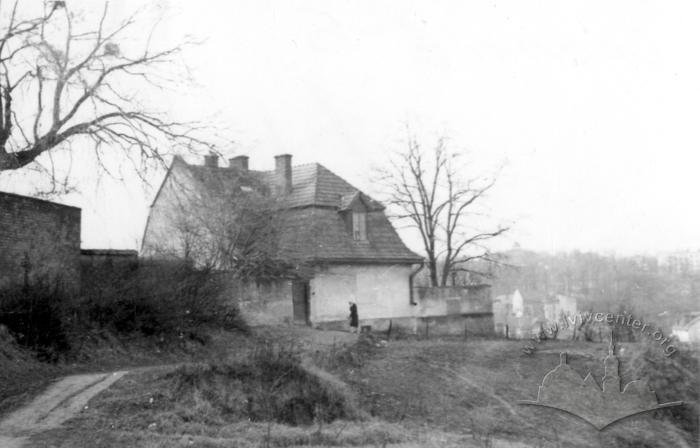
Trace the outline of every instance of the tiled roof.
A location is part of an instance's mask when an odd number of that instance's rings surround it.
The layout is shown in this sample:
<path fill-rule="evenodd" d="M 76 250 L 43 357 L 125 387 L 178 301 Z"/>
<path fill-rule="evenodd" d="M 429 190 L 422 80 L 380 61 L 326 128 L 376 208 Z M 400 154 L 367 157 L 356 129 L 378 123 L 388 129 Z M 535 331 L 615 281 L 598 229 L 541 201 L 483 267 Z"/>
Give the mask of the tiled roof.
<path fill-rule="evenodd" d="M 283 250 L 296 258 L 320 261 L 392 262 L 419 262 L 423 258 L 406 247 L 383 212 L 383 206 L 322 165 L 314 163 L 292 167 L 292 191 L 282 200 L 285 207 L 281 236 Z M 274 171 L 249 171 L 242 173 L 231 168 L 190 165 L 178 159 L 190 172 L 200 185 L 210 194 L 225 190 L 227 185 L 250 183 L 257 188 L 262 187 L 274 192 Z M 339 211 L 347 207 L 359 193 L 368 210 L 367 241 L 354 241 Z"/>
<path fill-rule="evenodd" d="M 325 261 L 348 261 L 367 262 L 376 261 L 389 262 L 393 261 L 418 262 L 423 258 L 412 252 L 406 247 L 385 215 L 380 211 L 367 213 L 367 241 L 355 241 L 347 230 L 342 217 L 338 211 L 328 208 L 308 207 L 288 210 L 284 213 L 281 245 L 288 254 L 295 258 Z"/>
<path fill-rule="evenodd" d="M 284 198 L 284 205 L 292 208 L 297 207 L 316 206 L 342 208 L 343 198 L 347 201 L 352 200 L 356 194 L 360 193 L 370 209 L 384 209 L 381 204 L 359 190 L 325 167 L 317 163 L 312 163 L 292 167 L 292 192 Z M 252 170 L 242 173 L 233 168 L 225 167 L 211 167 L 186 163 L 180 157 L 176 161 L 186 166 L 195 179 L 210 193 L 214 193 L 234 184 L 245 184 L 241 180 L 241 176 L 257 188 L 263 186 L 270 191 L 274 191 L 275 180 L 273 171 L 258 171 Z"/>

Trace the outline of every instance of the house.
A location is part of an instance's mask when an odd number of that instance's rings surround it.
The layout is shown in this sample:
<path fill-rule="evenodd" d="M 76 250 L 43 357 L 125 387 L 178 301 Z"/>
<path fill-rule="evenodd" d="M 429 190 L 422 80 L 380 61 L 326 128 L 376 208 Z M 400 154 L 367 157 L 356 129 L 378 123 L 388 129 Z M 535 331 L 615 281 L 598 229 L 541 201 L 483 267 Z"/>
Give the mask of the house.
<path fill-rule="evenodd" d="M 233 185 L 240 189 L 240 194 L 256 189 L 279 198 L 284 214 L 280 231 L 280 244 L 286 253 L 301 263 L 296 273 L 288 278 L 245 285 L 236 285 L 233 292 L 247 317 L 254 323 L 293 322 L 317 326 L 345 326 L 349 312 L 348 301 L 357 303 L 361 325 L 383 326 L 388 320 L 413 322 L 418 308 L 412 302 L 411 286 L 412 276 L 422 265 L 423 259 L 406 247 L 385 215 L 383 205 L 362 192 L 321 164 L 315 163 L 293 166 L 291 154 L 275 156 L 275 169 L 270 171 L 249 170 L 248 157 L 240 156 L 230 159 L 228 166 L 220 166 L 217 156 L 205 156 L 204 164 L 189 164 L 180 157 L 175 157 L 151 206 L 142 244 L 142 256 L 155 257 L 166 255 L 184 257 L 189 249 L 187 241 L 177 238 L 179 230 L 175 221 L 178 210 L 187 209 L 189 201 L 207 200 Z"/>
<path fill-rule="evenodd" d="M 509 294 L 500 295 L 494 298 L 493 303 L 493 313 L 495 330 L 496 334 L 502 335 L 506 337 L 519 337 L 514 330 L 521 326 L 520 322 L 524 313 L 524 303 L 522 295 L 517 288 L 513 293 Z"/>
<path fill-rule="evenodd" d="M 0 192 L 0 257 L 0 287 L 42 281 L 60 285 L 70 291 L 78 289 L 80 277 L 81 210 L 78 208 L 35 198 L 4 192 Z"/>

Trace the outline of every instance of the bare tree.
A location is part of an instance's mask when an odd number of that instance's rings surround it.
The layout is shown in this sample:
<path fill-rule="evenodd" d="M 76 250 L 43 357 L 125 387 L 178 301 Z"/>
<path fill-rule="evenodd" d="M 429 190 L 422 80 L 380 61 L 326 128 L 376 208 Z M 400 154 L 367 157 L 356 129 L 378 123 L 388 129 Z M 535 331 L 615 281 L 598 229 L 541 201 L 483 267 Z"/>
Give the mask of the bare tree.
<path fill-rule="evenodd" d="M 10 11 L 2 11 L 0 2 L 0 16 L 5 23 L 0 26 L 0 171 L 17 170 L 35 162 L 43 153 L 51 156 L 55 149 L 65 148 L 73 142 L 82 139 L 90 143 L 102 168 L 102 151 L 121 151 L 139 171 L 149 161 L 162 161 L 161 147 L 172 149 L 211 145 L 195 136 L 199 127 L 194 123 L 175 121 L 140 104 L 138 86 L 163 88 L 168 76 L 158 70 L 164 67 L 172 67 L 176 56 L 182 51 L 182 45 L 157 50 L 151 49 L 151 36 L 147 37 L 140 50 L 133 50 L 128 42 L 143 25 L 133 16 L 113 27 L 108 27 L 108 3 L 104 7 L 97 23 L 85 30 L 65 1 L 43 1 L 43 12 L 29 13 L 19 10 L 33 6 L 17 0 Z"/>
<path fill-rule="evenodd" d="M 270 195 L 263 183 L 253 177 L 242 175 L 235 176 L 209 177 L 204 188 L 192 188 L 188 182 L 177 183 L 175 187 L 179 193 L 170 200 L 163 224 L 156 233 L 148 236 L 144 252 L 150 255 L 175 259 L 185 259 L 199 268 L 231 272 L 240 279 L 251 280 L 275 278 L 290 272 L 294 264 L 291 256 L 285 253 L 280 243 L 281 231 L 285 217 L 284 210 L 276 197 Z"/>
<path fill-rule="evenodd" d="M 406 150 L 396 155 L 388 169 L 379 170 L 379 180 L 387 190 L 388 202 L 399 212 L 393 218 L 400 221 L 408 221 L 409 226 L 416 228 L 421 236 L 432 286 L 446 286 L 451 275 L 461 272 L 472 272 L 469 263 L 478 260 L 494 261 L 486 243 L 507 231 L 507 227 L 499 226 L 492 230 L 479 230 L 474 222 L 479 213 L 477 208 L 495 183 L 495 178 L 468 178 L 457 168 L 456 155 L 448 150 L 445 138 L 439 138 L 432 150 L 425 152 L 414 137 L 409 134 Z"/>

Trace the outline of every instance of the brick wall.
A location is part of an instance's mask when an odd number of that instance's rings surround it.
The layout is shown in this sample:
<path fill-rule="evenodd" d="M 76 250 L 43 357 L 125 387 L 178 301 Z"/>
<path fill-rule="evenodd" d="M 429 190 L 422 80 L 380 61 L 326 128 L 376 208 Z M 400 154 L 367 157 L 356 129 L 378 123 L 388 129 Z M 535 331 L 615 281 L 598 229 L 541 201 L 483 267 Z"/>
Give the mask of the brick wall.
<path fill-rule="evenodd" d="M 60 281 L 70 290 L 75 290 L 79 286 L 80 272 L 80 231 L 81 209 L 51 202 L 18 195 L 0 192 L 0 287 L 13 283 L 22 283 L 26 272 L 31 282 L 44 277 L 52 283 Z"/>

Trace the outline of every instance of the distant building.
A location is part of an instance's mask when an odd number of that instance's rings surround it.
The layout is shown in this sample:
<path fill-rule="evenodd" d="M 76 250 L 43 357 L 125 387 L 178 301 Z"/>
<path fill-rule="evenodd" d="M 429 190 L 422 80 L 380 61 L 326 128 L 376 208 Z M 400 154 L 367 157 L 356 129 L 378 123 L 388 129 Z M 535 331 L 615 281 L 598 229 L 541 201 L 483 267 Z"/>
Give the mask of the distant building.
<path fill-rule="evenodd" d="M 513 293 L 502 295 L 495 297 L 493 303 L 494 325 L 496 334 L 502 335 L 506 337 L 513 337 L 518 338 L 524 336 L 523 332 L 524 302 L 520 292 L 517 288 Z"/>
<path fill-rule="evenodd" d="M 680 274 L 694 272 L 700 272 L 700 250 L 687 250 L 665 253 L 659 257 L 659 265 L 663 268 L 670 272 Z"/>
<path fill-rule="evenodd" d="M 564 323 L 567 316 L 573 319 L 577 312 L 577 302 L 576 298 L 560 294 L 552 295 L 543 299 L 532 298 L 523 295 L 517 288 L 513 293 L 498 296 L 494 299 L 493 308 L 495 333 L 502 336 L 512 338 L 526 338 L 539 333 L 542 328 L 552 328 L 556 327 L 559 337 L 565 334 L 570 334 L 572 330 Z"/>
<path fill-rule="evenodd" d="M 700 343 L 700 312 L 693 312 L 695 313 L 690 313 L 680 319 L 678 323 L 672 327 L 672 335 L 678 338 L 680 342 Z"/>

